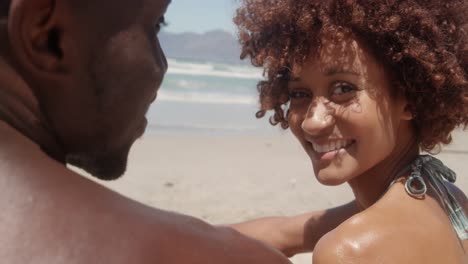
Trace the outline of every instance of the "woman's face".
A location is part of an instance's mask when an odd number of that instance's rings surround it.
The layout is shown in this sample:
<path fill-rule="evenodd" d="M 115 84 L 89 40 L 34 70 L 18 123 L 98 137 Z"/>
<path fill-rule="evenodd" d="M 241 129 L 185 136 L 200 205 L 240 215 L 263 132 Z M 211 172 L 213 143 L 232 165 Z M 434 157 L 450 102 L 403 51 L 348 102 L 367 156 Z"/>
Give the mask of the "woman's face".
<path fill-rule="evenodd" d="M 296 69 L 288 85 L 290 97 L 290 110 L 288 118 L 291 129 L 300 142 L 311 159 L 317 179 L 324 185 L 337 185 L 346 182 L 378 165 L 394 158 L 401 148 L 398 144 L 400 138 L 411 133 L 410 115 L 406 110 L 406 101 L 390 94 L 391 89 L 389 79 L 383 67 L 360 42 L 352 38 L 346 38 L 342 41 L 334 41 L 323 44 L 318 54 L 312 54 L 301 69 Z"/>

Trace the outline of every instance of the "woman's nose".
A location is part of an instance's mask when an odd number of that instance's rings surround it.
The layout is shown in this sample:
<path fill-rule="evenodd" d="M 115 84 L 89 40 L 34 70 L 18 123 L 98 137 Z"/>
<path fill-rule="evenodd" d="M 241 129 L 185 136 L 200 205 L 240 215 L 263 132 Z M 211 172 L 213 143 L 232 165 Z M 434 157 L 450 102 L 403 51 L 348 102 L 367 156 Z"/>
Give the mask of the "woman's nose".
<path fill-rule="evenodd" d="M 305 118 L 302 123 L 302 128 L 304 132 L 312 136 L 317 136 L 325 134 L 328 130 L 332 128 L 335 123 L 334 112 L 327 104 L 323 99 L 318 99 L 313 101 L 309 107 L 308 111 Z"/>

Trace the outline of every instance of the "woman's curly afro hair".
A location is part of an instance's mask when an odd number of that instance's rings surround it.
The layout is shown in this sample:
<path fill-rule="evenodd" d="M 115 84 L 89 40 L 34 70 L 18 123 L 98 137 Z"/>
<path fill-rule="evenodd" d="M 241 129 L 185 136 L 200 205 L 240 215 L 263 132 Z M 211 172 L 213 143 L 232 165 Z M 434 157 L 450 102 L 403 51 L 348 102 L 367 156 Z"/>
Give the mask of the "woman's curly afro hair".
<path fill-rule="evenodd" d="M 460 126 L 466 129 L 468 125 L 468 86 L 467 77 L 468 51 L 467 0 L 382 0 L 378 1 L 360 0 L 241 0 L 242 4 L 234 20 L 239 29 L 239 38 L 243 48 L 241 58 L 249 56 L 253 65 L 259 67 L 264 67 L 266 79 L 258 83 L 261 108 L 256 117 L 263 117 L 268 110 L 274 110 L 275 114 L 269 119 L 273 125 L 281 124 L 283 128 L 288 128 L 286 104 L 289 100 L 286 83 L 289 80 L 291 65 L 299 65 L 305 61 L 310 52 L 323 37 L 351 32 L 370 47 L 376 57 L 386 67 L 393 79 L 395 92 L 404 95 L 408 101 L 414 116 L 414 125 L 421 150 L 431 151 L 440 144 L 447 144 L 451 142 L 451 133 L 456 127 Z"/>

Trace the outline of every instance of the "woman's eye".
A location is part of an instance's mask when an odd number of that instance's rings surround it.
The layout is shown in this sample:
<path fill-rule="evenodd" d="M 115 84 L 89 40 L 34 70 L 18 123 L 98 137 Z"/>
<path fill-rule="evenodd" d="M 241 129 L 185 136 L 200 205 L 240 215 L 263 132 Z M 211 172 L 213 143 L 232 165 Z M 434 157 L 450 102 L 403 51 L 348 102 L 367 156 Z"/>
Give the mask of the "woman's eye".
<path fill-rule="evenodd" d="M 343 95 L 348 94 L 357 90 L 355 86 L 348 83 L 342 82 L 337 82 L 339 83 L 335 83 L 333 86 L 332 96 L 339 96 Z"/>
<path fill-rule="evenodd" d="M 159 20 L 157 24 L 154 27 L 156 34 L 160 32 L 159 31 L 164 27 L 168 25 L 167 24 L 165 20 L 165 18 L 163 15 Z"/>

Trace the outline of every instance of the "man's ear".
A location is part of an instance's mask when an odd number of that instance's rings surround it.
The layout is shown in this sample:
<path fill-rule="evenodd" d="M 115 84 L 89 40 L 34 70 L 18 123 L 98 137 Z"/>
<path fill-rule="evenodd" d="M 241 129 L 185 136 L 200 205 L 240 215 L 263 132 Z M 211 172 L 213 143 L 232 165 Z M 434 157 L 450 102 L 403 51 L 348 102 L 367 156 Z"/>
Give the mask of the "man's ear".
<path fill-rule="evenodd" d="M 8 24 L 8 28 L 12 51 L 22 68 L 34 74 L 40 73 L 44 74 L 55 74 L 63 72 L 66 69 L 64 61 L 62 31 L 59 23 L 56 5 L 56 0 L 12 0 Z"/>

